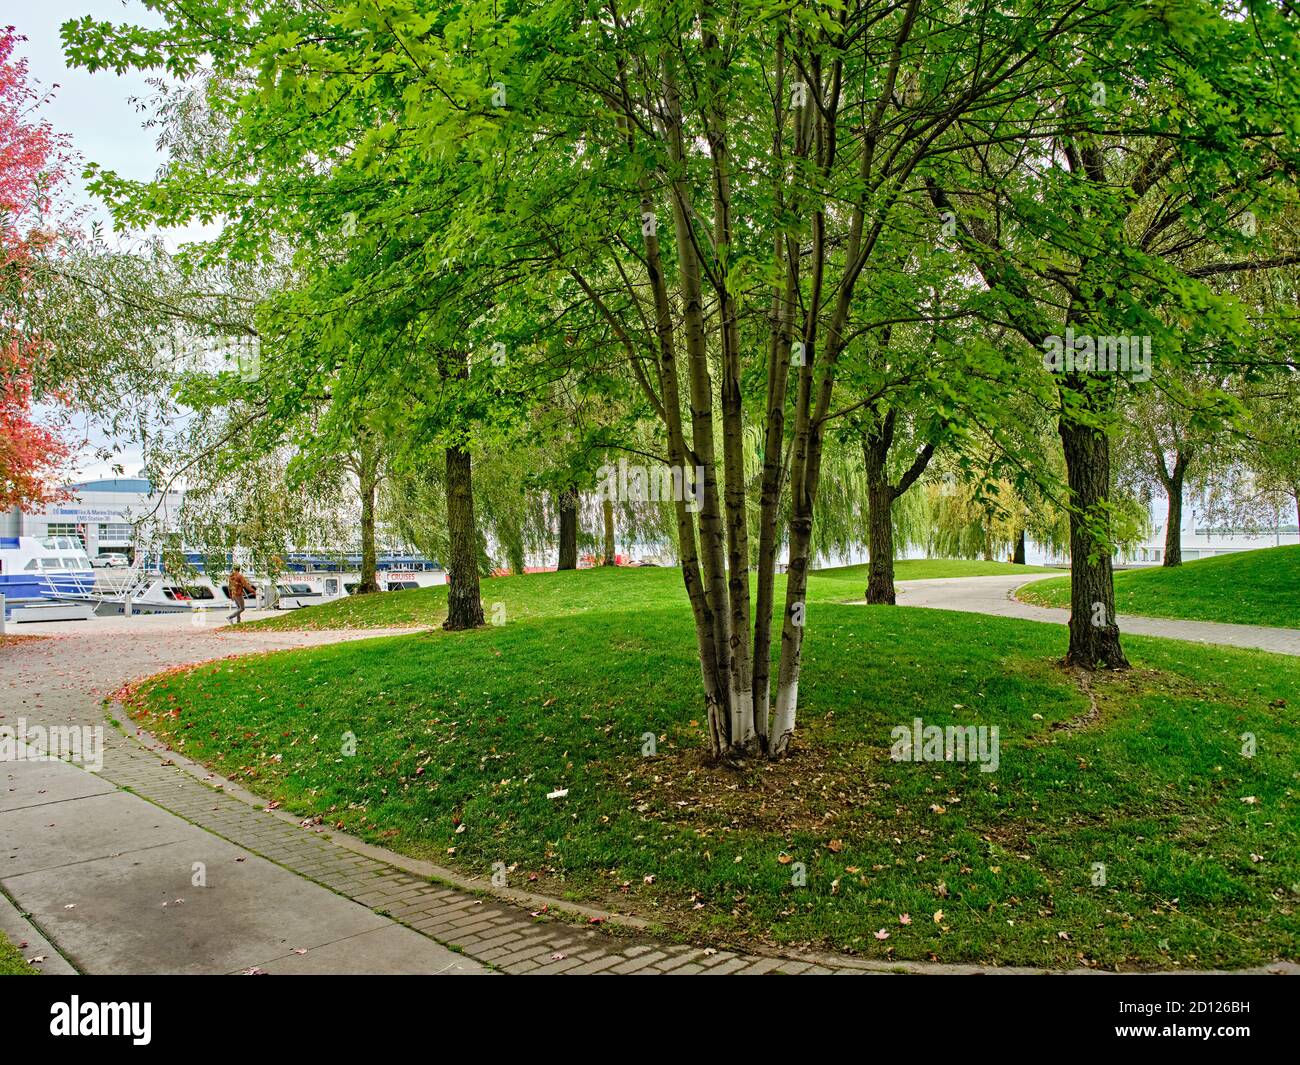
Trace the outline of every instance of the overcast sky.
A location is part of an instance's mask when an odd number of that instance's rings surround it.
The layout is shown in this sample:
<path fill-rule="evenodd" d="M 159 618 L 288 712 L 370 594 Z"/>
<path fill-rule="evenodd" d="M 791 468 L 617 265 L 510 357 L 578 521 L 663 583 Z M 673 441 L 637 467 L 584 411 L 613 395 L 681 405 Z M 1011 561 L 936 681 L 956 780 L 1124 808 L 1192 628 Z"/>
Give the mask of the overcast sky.
<path fill-rule="evenodd" d="M 40 113 L 59 131 L 68 134 L 84 162 L 94 162 L 127 178 L 146 180 L 154 176 L 166 158 L 156 147 L 156 135 L 141 124 L 147 116 L 137 104 L 153 95 L 144 73 L 132 72 L 119 76 L 109 70 L 92 74 L 66 66 L 59 27 L 68 20 L 89 16 L 118 23 L 161 25 L 159 17 L 135 0 L 23 0 L 0 0 L 0 24 L 11 25 L 28 40 L 19 45 L 18 55 L 27 60 L 29 77 L 41 91 L 53 91 L 53 97 Z M 106 208 L 87 193 L 78 166 L 72 176 L 75 200 L 89 209 L 89 217 L 103 221 L 106 233 L 112 233 Z M 79 479 L 113 476 L 112 463 L 100 463 L 88 448 L 78 471 Z M 116 461 L 125 467 L 127 475 L 136 474 L 141 462 L 139 447 L 127 446 Z M 198 229 L 165 233 L 171 245 L 200 234 Z"/>
<path fill-rule="evenodd" d="M 65 65 L 59 28 L 64 22 L 89 15 L 102 20 L 158 25 L 158 17 L 133 0 L 28 0 L 21 4 L 3 0 L 3 21 L 14 26 L 28 40 L 19 46 L 19 54 L 28 60 L 29 74 L 42 89 L 54 91 L 54 97 L 42 112 L 55 128 L 70 135 L 74 146 L 86 161 L 93 161 L 130 178 L 149 179 L 164 160 L 156 148 L 154 134 L 142 128 L 142 115 L 132 103 L 132 98 L 147 98 L 151 93 L 143 74 L 132 72 L 119 76 L 110 71 L 91 74 Z M 88 202 L 79 175 L 74 180 L 83 201 Z M 100 207 L 99 217 L 107 217 Z"/>

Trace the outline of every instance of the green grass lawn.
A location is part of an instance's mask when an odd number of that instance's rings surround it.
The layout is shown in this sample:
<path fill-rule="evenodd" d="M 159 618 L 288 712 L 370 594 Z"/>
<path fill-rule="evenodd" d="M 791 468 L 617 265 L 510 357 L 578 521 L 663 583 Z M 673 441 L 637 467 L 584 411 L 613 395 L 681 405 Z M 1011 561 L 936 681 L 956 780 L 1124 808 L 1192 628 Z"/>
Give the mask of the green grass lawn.
<path fill-rule="evenodd" d="M 928 610 L 840 605 L 834 582 L 813 578 L 795 755 L 778 763 L 706 766 L 693 634 L 679 578 L 674 571 L 645 569 L 533 575 L 485 584 L 485 600 L 507 602 L 506 624 L 457 635 L 438 631 L 222 661 L 145 683 L 133 701 L 135 719 L 179 749 L 295 812 L 403 852 L 485 875 L 502 861 L 512 884 L 636 912 L 683 936 L 722 942 L 817 944 L 878 958 L 1116 967 L 1228 967 L 1300 956 L 1299 659 L 1157 640 L 1127 639 L 1133 673 L 1093 679 L 1090 693 L 1058 668 L 1065 630 L 1011 619 Z M 929 724 L 998 725 L 1001 744 L 997 772 L 958 762 L 892 762 L 890 730 L 917 717 Z M 348 602 L 378 611 L 417 591 Z M 1255 756 L 1241 754 L 1246 731 L 1255 736 Z M 791 883 L 801 863 L 807 886 Z M 656 755 L 641 754 L 652 734 Z"/>
<path fill-rule="evenodd" d="M 600 567 L 582 571 L 583 581 L 554 580 L 555 574 L 533 574 L 525 585 L 516 577 L 484 579 L 481 595 L 488 620 L 492 619 L 494 609 L 508 620 L 620 610 L 637 610 L 649 595 L 658 603 L 687 602 L 678 568 L 645 567 L 633 569 Z M 446 615 L 446 588 L 437 587 L 348 598 L 317 607 L 289 611 L 248 624 L 254 627 L 281 630 L 309 629 L 418 627 L 440 625 Z M 895 561 L 897 581 L 955 577 L 1056 572 L 1045 568 L 984 561 L 928 559 Z M 810 580 L 809 600 L 844 602 L 864 599 L 867 576 L 866 564 L 815 571 Z M 628 571 L 636 574 L 636 581 L 620 580 Z M 778 587 L 784 590 L 783 578 L 778 577 Z"/>
<path fill-rule="evenodd" d="M 0 975 L 33 975 L 38 971 L 26 963 L 25 957 L 13 943 L 0 932 Z"/>
<path fill-rule="evenodd" d="M 1295 628 L 1300 628 L 1300 546 L 1284 546 L 1190 561 L 1179 567 L 1121 571 L 1115 577 L 1117 611 L 1134 615 Z M 1063 577 L 1031 583 L 1019 589 L 1019 599 L 1039 605 L 1065 607 L 1069 605 L 1069 577 Z"/>

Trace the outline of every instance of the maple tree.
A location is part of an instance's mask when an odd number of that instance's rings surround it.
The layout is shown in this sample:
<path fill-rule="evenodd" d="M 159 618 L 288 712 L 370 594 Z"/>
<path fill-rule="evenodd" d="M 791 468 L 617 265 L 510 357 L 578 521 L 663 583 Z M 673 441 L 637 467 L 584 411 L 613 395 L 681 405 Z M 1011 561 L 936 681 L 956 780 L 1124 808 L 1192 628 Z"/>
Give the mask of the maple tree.
<path fill-rule="evenodd" d="M 54 194 L 64 182 L 68 153 L 65 139 L 34 114 L 47 99 L 29 84 L 26 61 L 15 57 L 16 46 L 24 39 L 11 27 L 0 28 L 0 289 L 4 297 L 0 305 L 0 507 L 42 505 L 65 495 L 57 482 L 73 452 L 55 430 L 39 422 L 33 410 L 34 374 L 43 351 L 42 340 L 27 329 L 18 298 L 28 284 L 29 270 L 37 256 L 53 253 L 56 234 L 48 221 L 54 202 Z"/>

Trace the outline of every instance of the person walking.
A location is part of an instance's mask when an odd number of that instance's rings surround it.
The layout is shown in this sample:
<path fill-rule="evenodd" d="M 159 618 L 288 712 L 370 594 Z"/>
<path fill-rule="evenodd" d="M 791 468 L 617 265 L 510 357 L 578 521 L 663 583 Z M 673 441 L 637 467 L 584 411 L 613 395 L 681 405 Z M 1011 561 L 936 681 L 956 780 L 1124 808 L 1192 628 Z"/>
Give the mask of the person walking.
<path fill-rule="evenodd" d="M 244 576 L 240 568 L 237 564 L 232 570 L 228 584 L 229 596 L 236 608 L 226 619 L 237 624 L 241 622 L 243 613 L 245 608 L 244 604 L 246 595 L 255 593 L 256 589 Z"/>

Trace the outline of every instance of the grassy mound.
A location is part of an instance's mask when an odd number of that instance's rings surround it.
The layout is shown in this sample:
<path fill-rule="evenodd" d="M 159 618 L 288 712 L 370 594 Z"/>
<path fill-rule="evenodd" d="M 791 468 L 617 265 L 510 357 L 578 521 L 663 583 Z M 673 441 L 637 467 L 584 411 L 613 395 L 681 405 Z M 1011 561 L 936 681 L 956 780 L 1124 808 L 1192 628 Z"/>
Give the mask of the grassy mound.
<path fill-rule="evenodd" d="M 679 569 L 650 567 L 632 569 L 599 567 L 587 570 L 485 579 L 482 583 L 482 598 L 487 619 L 521 620 L 541 616 L 561 616 L 594 611 L 638 609 L 648 598 L 655 602 L 688 605 Z M 253 627 L 281 630 L 439 626 L 446 616 L 446 587 L 437 587 L 353 597 L 320 606 L 293 610 L 249 624 Z M 1041 568 L 968 560 L 900 560 L 895 563 L 897 581 L 1053 571 Z M 810 577 L 809 600 L 839 602 L 863 599 L 867 580 L 866 564 L 815 571 Z M 778 590 L 784 595 L 783 578 L 778 578 Z M 634 573 L 637 580 L 623 580 L 628 573 Z"/>
<path fill-rule="evenodd" d="M 933 611 L 839 605 L 824 579 L 810 602 L 796 752 L 786 761 L 704 765 L 698 667 L 688 610 L 675 571 L 621 570 L 539 575 L 496 582 L 508 604 L 505 625 L 459 634 L 433 632 L 223 661 L 145 683 L 134 698 L 135 719 L 175 747 L 301 815 L 407 853 L 485 874 L 504 862 L 512 884 L 632 910 L 695 939 L 822 945 L 882 958 L 1127 968 L 1241 966 L 1300 954 L 1300 812 L 1294 767 L 1300 763 L 1300 661 L 1265 654 L 1136 638 L 1126 641 L 1134 672 L 1084 681 L 1057 669 L 1064 630 L 1008 619 Z M 893 761 L 893 728 L 924 724 L 999 727 L 997 770 L 966 761 Z M 1253 755 L 1243 754 L 1243 732 L 1253 734 Z"/>
<path fill-rule="evenodd" d="M 1194 560 L 1173 568 L 1159 567 L 1119 572 L 1115 575 L 1116 604 L 1121 614 L 1294 628 L 1300 628 L 1300 546 L 1293 545 Z M 1021 588 L 1018 595 L 1023 601 L 1045 606 L 1069 607 L 1069 577 L 1031 583 Z"/>

